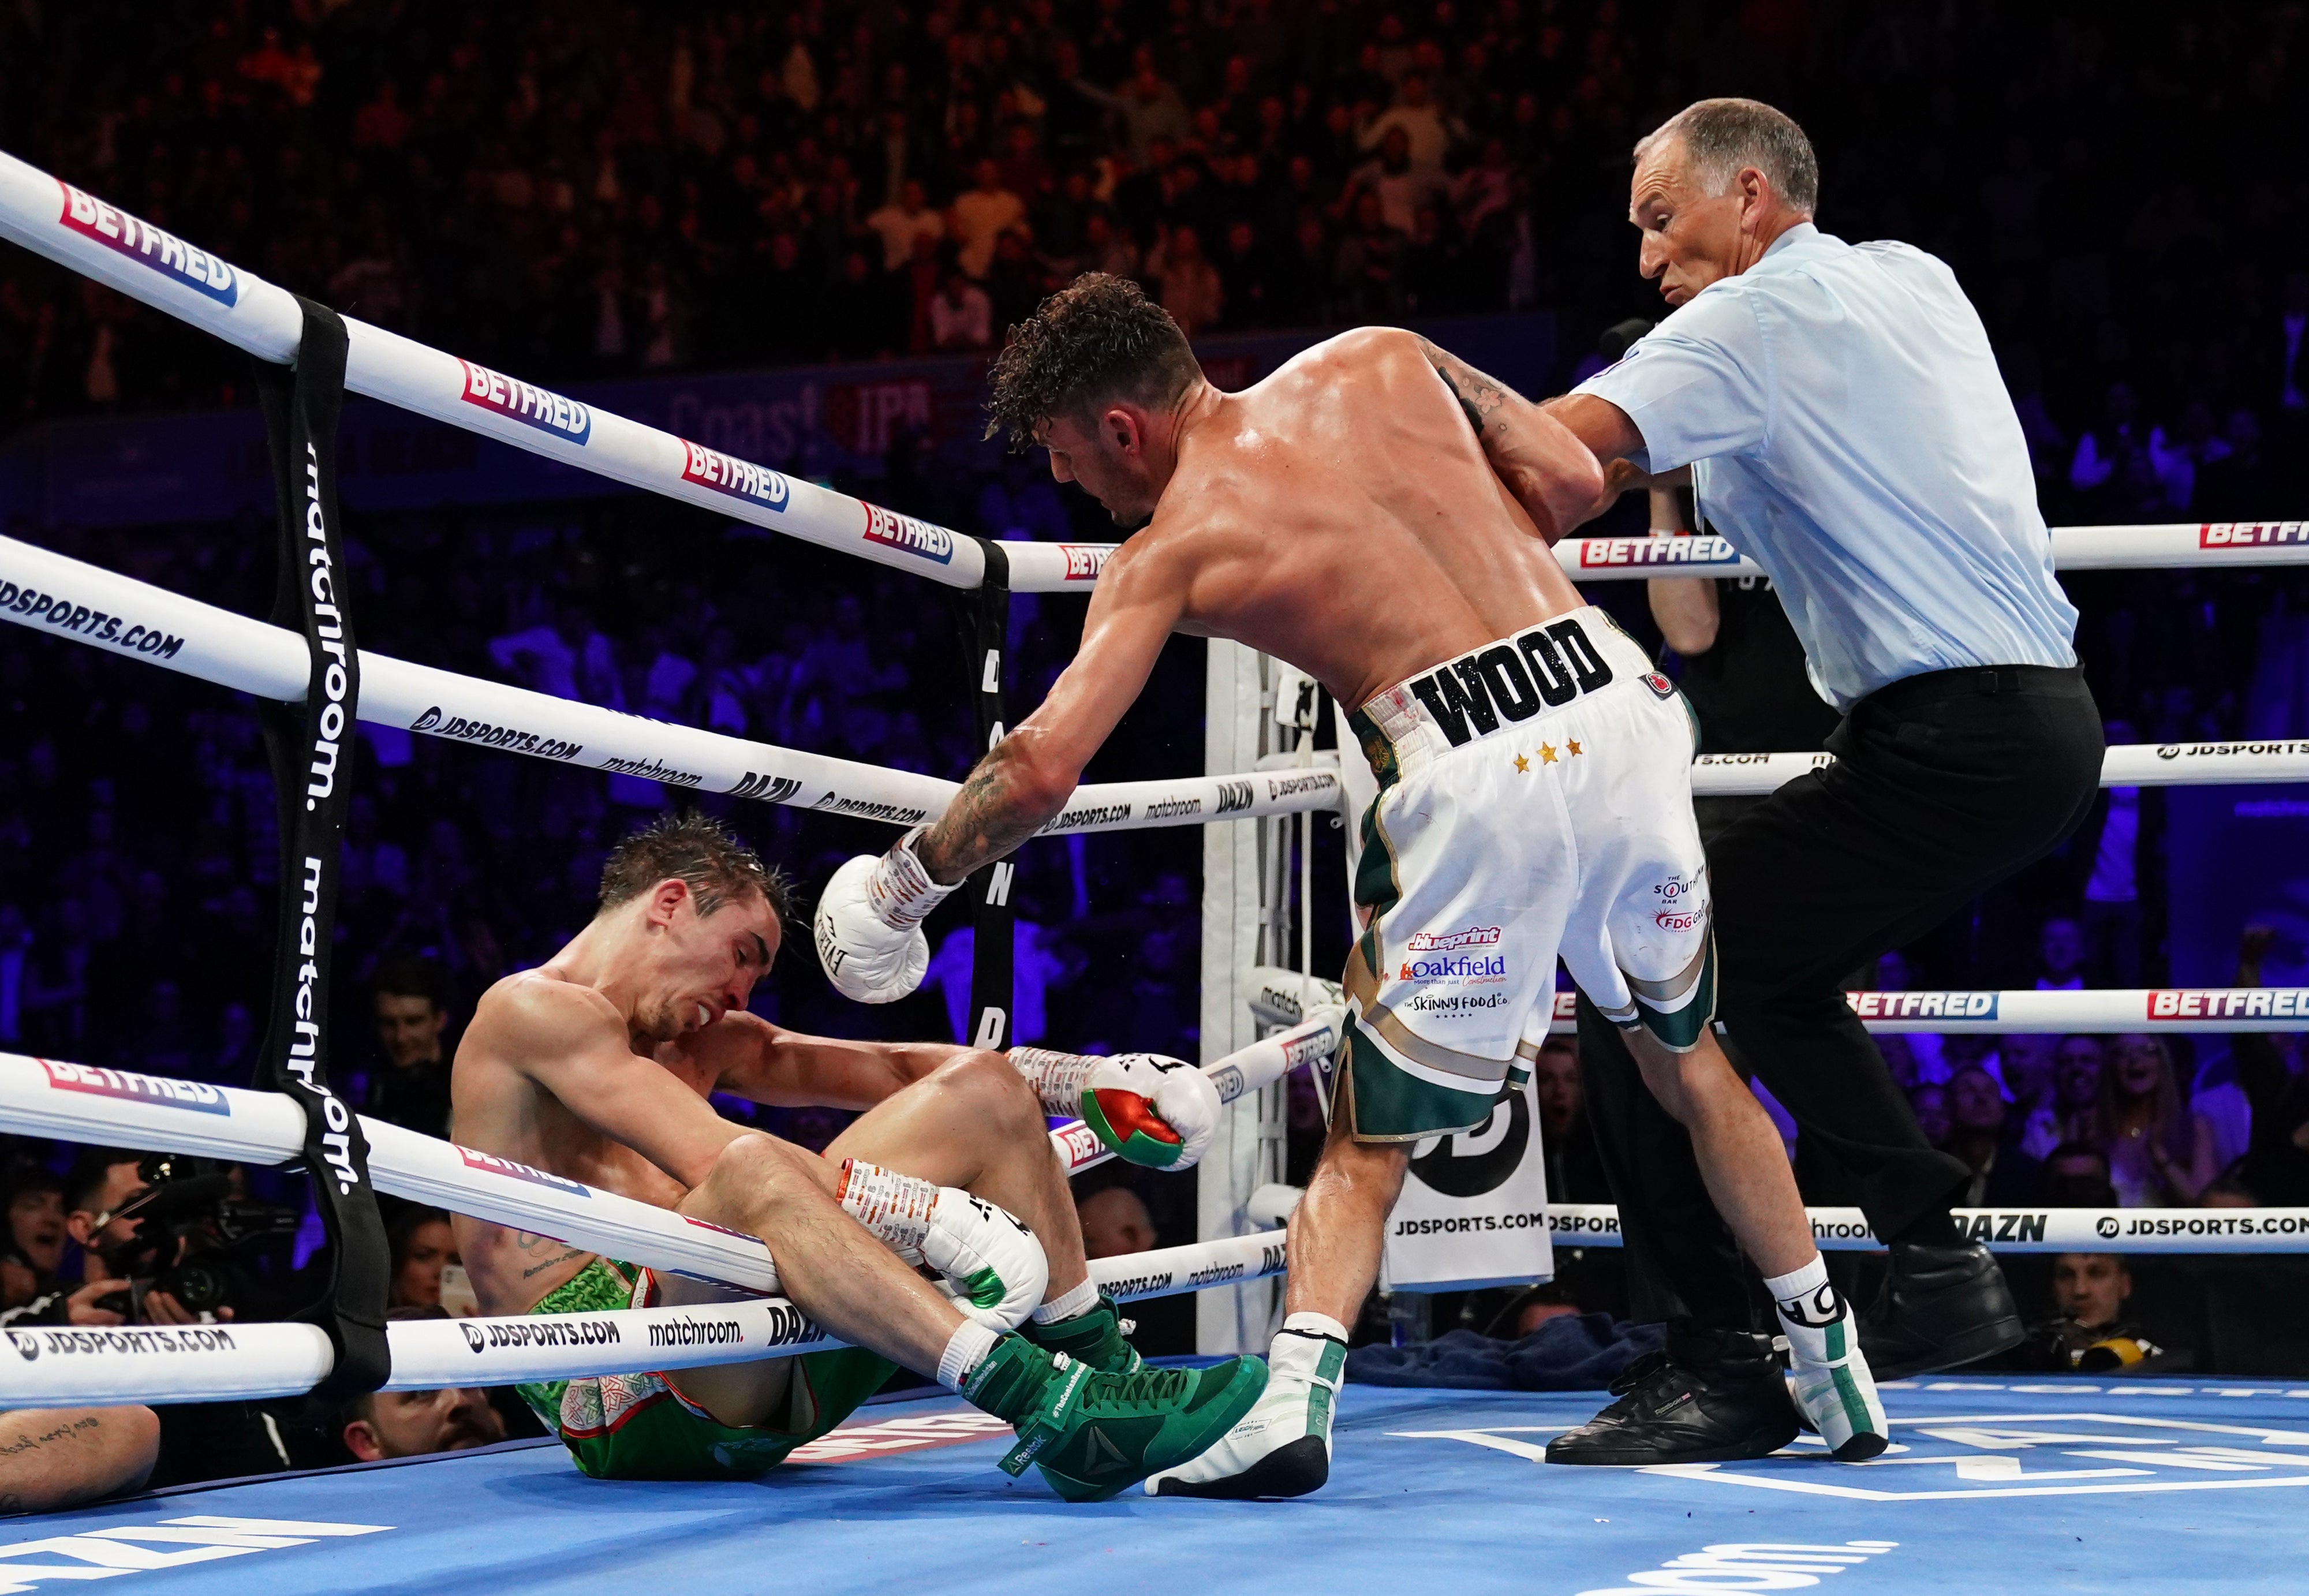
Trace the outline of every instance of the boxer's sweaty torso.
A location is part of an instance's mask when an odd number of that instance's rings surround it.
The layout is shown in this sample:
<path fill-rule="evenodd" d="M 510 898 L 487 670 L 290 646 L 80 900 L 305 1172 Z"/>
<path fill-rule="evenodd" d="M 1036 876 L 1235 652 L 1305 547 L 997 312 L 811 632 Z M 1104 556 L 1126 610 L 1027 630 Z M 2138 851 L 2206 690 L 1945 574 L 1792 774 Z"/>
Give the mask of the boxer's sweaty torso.
<path fill-rule="evenodd" d="M 1581 600 L 1529 517 L 1497 477 L 1457 399 L 1409 333 L 1380 329 L 1345 333 L 1302 353 L 1252 389 L 1225 398 L 1221 413 L 1193 430 L 1150 524 L 1119 550 L 1100 584 L 1174 583 L 1183 601 L 1179 631 L 1232 638 L 1307 669 L 1348 708 L 1432 665 L 1579 607 Z"/>

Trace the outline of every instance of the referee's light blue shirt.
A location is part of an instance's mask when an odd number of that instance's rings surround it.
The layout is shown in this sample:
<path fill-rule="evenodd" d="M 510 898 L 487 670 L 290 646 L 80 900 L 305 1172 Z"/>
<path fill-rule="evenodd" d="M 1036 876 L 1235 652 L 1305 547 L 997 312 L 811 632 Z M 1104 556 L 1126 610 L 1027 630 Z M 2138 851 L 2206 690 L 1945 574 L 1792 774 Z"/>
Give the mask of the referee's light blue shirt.
<path fill-rule="evenodd" d="M 1804 645 L 1812 684 L 1839 709 L 1910 675 L 1981 665 L 2073 666 L 2076 611 L 2056 582 L 2024 436 L 1979 317 L 1943 262 L 1897 241 L 1850 245 L 1805 222 L 1785 232 L 1747 272 L 1712 283 L 1578 391 L 1608 400 L 1628 414 L 1645 441 L 1636 462 L 1656 473 L 1691 464 L 1699 507 L 1712 529 L 1762 565 Z"/>

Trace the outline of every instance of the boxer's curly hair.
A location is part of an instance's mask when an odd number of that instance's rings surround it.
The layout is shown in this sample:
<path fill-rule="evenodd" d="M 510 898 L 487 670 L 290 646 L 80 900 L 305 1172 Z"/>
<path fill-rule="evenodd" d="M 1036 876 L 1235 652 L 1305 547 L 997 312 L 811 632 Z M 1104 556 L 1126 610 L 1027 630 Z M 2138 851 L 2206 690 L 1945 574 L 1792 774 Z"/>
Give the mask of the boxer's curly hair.
<path fill-rule="evenodd" d="M 662 881 L 678 877 L 691 888 L 699 918 L 709 917 L 729 902 L 758 892 L 768 902 L 783 928 L 791 927 L 792 910 L 791 886 L 782 872 L 769 866 L 716 819 L 694 811 L 679 815 L 662 814 L 621 841 L 610 851 L 603 867 L 597 913 L 605 913 L 644 893 Z"/>
<path fill-rule="evenodd" d="M 1085 274 L 1042 303 L 1030 317 L 1011 328 L 1004 348 L 990 365 L 988 439 L 1007 430 L 1014 450 L 1031 446 L 1043 424 L 1058 417 L 1083 420 L 1103 403 L 1119 398 L 1154 410 L 1174 402 L 1200 372 L 1187 339 L 1171 316 L 1129 279 L 1096 272 Z"/>

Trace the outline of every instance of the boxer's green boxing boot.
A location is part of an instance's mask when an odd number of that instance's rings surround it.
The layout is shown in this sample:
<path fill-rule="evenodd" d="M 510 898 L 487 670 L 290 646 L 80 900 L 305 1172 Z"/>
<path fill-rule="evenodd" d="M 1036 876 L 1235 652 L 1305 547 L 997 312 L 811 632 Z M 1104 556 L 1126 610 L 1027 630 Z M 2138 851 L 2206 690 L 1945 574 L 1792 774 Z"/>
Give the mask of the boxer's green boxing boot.
<path fill-rule="evenodd" d="M 1120 1318 L 1114 1300 L 1100 1295 L 1090 1308 L 1070 1317 L 1049 1324 L 1031 1320 L 1018 1326 L 1018 1333 L 1048 1352 L 1065 1354 L 1070 1359 L 1105 1374 L 1129 1374 L 1140 1367 L 1143 1359 L 1127 1338 L 1129 1322 Z"/>
<path fill-rule="evenodd" d="M 1055 1492 L 1068 1501 L 1103 1500 L 1161 1471 L 1185 1462 L 1215 1444 L 1257 1402 L 1267 1384 L 1267 1366 L 1257 1359 L 1236 1358 L 1199 1370 L 1143 1367 L 1123 1374 L 1101 1372 L 1062 1353 L 1052 1355 L 1015 1334 L 1004 1337 L 962 1385 L 962 1395 L 982 1410 L 1011 1422 L 1021 1438 L 999 1465 L 1013 1477 L 1037 1463 Z"/>

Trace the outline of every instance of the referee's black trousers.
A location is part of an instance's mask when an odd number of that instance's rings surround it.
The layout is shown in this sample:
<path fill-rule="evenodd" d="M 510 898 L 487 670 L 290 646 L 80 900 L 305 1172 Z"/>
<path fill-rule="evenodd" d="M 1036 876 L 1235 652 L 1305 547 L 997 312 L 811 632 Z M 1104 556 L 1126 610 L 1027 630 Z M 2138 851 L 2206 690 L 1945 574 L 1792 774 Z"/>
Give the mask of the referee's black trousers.
<path fill-rule="evenodd" d="M 1810 1200 L 1858 1204 L 1879 1237 L 1892 1238 L 1944 1208 L 1970 1171 L 1927 1143 L 1872 1040 L 1842 996 L 1844 979 L 1878 956 L 1922 935 L 1998 880 L 2053 848 L 2085 817 L 2097 788 L 2105 745 L 2098 713 L 2080 669 L 2009 666 L 1936 672 L 1898 681 L 1856 703 L 1826 744 L 1837 762 L 1783 786 L 1726 828 L 1708 849 L 1719 957 L 1718 1015 L 1736 1052 L 1800 1125 L 1798 1175 Z M 1650 1096 L 1618 1031 L 1582 997 L 1578 1030 L 1587 1107 L 1621 1212 L 1639 1318 L 1689 1315 L 1721 1329 L 1747 1326 L 1750 1301 L 1736 1251 L 1705 1191 L 1686 1132 Z"/>

